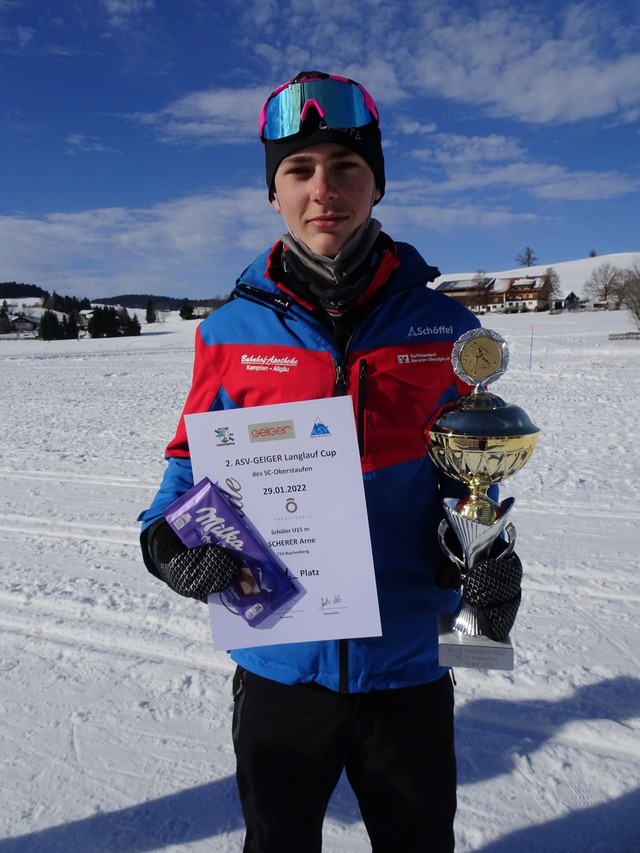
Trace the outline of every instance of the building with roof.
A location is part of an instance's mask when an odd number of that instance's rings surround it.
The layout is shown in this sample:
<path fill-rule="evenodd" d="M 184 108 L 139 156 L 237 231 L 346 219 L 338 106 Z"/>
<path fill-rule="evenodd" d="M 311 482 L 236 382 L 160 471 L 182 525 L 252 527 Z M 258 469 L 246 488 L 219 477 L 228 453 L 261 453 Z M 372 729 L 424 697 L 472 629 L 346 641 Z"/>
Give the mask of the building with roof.
<path fill-rule="evenodd" d="M 478 274 L 471 279 L 454 279 L 441 281 L 435 289 L 455 299 L 477 314 L 483 314 L 491 312 L 511 313 L 529 311 L 541 311 L 550 309 L 551 283 L 547 274 L 506 278 L 492 278 Z"/>

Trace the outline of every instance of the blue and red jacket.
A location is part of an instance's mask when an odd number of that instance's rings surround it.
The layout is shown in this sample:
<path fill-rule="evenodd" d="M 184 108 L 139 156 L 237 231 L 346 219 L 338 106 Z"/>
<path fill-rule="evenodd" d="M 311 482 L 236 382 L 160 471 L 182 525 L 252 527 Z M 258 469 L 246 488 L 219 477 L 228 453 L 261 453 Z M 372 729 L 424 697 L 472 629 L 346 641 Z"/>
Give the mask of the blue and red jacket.
<path fill-rule="evenodd" d="M 415 685 L 435 680 L 446 672 L 438 665 L 437 613 L 455 609 L 458 593 L 438 589 L 434 573 L 441 559 L 436 530 L 441 517 L 440 474 L 425 452 L 421 429 L 437 408 L 471 389 L 453 374 L 450 358 L 453 343 L 462 333 L 479 325 L 475 316 L 457 302 L 427 287 L 435 273 L 412 246 L 385 239 L 387 245 L 373 280 L 358 305 L 359 322 L 344 353 L 317 310 L 268 277 L 272 254 L 283 250 L 280 243 L 257 258 L 238 280 L 233 299 L 210 315 L 198 326 L 192 384 L 176 434 L 167 447 L 168 468 L 151 507 L 140 515 L 144 529 L 161 517 L 165 508 L 194 484 L 183 414 L 331 397 L 344 392 L 352 397 L 357 426 L 382 625 L 382 637 L 266 646 L 230 651 L 232 659 L 253 673 L 285 683 L 316 682 L 335 691 L 362 692 Z M 255 364 L 279 364 L 279 370 L 255 370 Z"/>

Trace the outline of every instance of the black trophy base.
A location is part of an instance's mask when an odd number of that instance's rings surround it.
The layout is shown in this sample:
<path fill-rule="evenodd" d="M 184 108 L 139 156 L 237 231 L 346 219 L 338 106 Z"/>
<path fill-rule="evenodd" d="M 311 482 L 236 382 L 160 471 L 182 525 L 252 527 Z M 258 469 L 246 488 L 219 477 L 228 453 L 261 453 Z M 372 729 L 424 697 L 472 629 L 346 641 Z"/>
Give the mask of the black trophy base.
<path fill-rule="evenodd" d="M 514 669 L 514 648 L 510 638 L 499 642 L 482 635 L 478 636 L 465 635 L 451 629 L 450 624 L 452 618 L 451 614 L 439 614 L 439 662 L 441 666 L 456 668 L 491 669 L 510 671 Z"/>

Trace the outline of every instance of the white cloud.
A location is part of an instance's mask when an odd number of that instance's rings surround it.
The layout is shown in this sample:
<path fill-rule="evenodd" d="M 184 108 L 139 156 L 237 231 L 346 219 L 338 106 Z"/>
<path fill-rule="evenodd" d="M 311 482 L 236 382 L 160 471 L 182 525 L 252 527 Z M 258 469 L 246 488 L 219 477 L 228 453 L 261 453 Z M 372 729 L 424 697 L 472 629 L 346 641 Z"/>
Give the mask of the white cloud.
<path fill-rule="evenodd" d="M 257 112 L 271 88 L 306 67 L 330 70 L 362 81 L 380 104 L 388 163 L 388 192 L 377 213 L 390 233 L 409 238 L 427 228 L 450 229 L 452 242 L 459 226 L 499 228 L 544 218 L 557 200 L 574 202 L 575 217 L 597 218 L 597 211 L 582 202 L 621 197 L 638 189 L 637 172 L 625 149 L 625 166 L 614 145 L 629 146 L 630 128 L 618 128 L 609 136 L 615 147 L 606 150 L 602 138 L 577 169 L 572 146 L 563 143 L 563 128 L 555 128 L 550 142 L 496 117 L 535 123 L 574 122 L 603 116 L 611 126 L 640 114 L 640 62 L 637 25 L 623 26 L 618 3 L 604 14 L 598 0 L 581 3 L 524 3 L 405 0 L 338 0 L 329 8 L 324 0 L 228 0 L 206 19 L 219 18 L 226 42 L 202 69 L 202 76 L 175 75 L 163 91 L 176 92 L 184 79 L 193 87 L 158 110 L 128 115 L 162 141 L 173 145 L 256 144 Z M 135 187 L 122 186 L 122 195 L 132 206 L 44 216 L 0 219 L 0 249 L 4 277 L 34 281 L 62 292 L 95 295 L 123 291 L 227 293 L 240 268 L 281 233 L 281 223 L 268 207 L 259 173 L 252 188 L 231 188 L 245 178 L 236 171 L 214 193 L 190 196 L 144 208 L 135 207 Z M 149 57 L 164 56 L 158 49 L 167 19 L 151 0 L 100 0 L 81 25 L 96 29 L 95 10 L 99 9 L 100 54 L 139 52 L 136 73 L 149 74 Z M 98 124 L 75 115 L 66 116 L 51 139 L 66 139 L 67 154 L 106 152 L 104 115 Z M 162 91 L 156 77 L 153 89 L 141 84 L 113 109 L 143 111 L 148 93 Z M 14 44 L 43 45 L 45 30 L 10 31 Z M 220 169 L 196 182 L 219 181 L 228 151 L 219 150 Z M 135 158 L 137 149 L 124 134 L 118 144 Z M 154 144 L 144 147 L 153 170 Z M 67 203 L 43 197 L 42 207 Z M 7 204 L 7 210 L 21 210 L 20 199 Z M 217 80 L 216 88 L 205 89 L 202 80 Z M 112 25 L 108 37 L 103 34 L 106 15 Z M 582 127 L 571 139 L 588 138 Z M 593 122 L 594 136 L 605 122 Z M 161 173 L 153 176 L 162 193 Z M 192 71 L 199 54 L 189 58 Z M 163 163 L 174 156 L 164 150 Z M 70 193 L 69 208 L 77 203 Z"/>
<path fill-rule="evenodd" d="M 346 57 L 355 78 L 363 81 L 381 102 L 394 103 L 417 92 L 484 107 L 493 116 L 510 117 L 529 123 L 571 122 L 605 115 L 631 121 L 640 107 L 640 55 L 638 51 L 638 29 L 625 5 L 577 2 L 556 5 L 463 3 L 449 0 L 434 5 L 423 0 L 335 2 L 328 16 L 325 0 L 283 0 L 276 15 L 261 29 L 269 34 L 261 49 L 279 80 L 300 69 L 291 59 L 302 51 L 312 67 L 342 71 Z M 272 6 L 243 0 L 235 0 L 249 33 L 254 15 L 268 16 Z"/>
<path fill-rule="evenodd" d="M 255 29 L 273 31 L 274 22 L 277 21 L 279 5 L 278 0 L 256 0 L 248 4 L 241 4 L 245 8 L 244 23 Z M 247 13 L 250 8 L 250 15 Z"/>
<path fill-rule="evenodd" d="M 531 123 L 568 122 L 593 117 L 617 114 L 623 116 L 640 103 L 640 55 L 602 38 L 603 29 L 608 33 L 613 13 L 596 7 L 587 16 L 581 6 L 570 6 L 562 19 L 534 17 L 531 9 L 514 5 L 476 14 L 464 10 L 456 16 L 451 13 L 432 22 L 430 48 L 411 61 L 416 81 L 426 91 L 462 102 L 485 105 L 492 115 L 515 118 Z"/>
<path fill-rule="evenodd" d="M 428 189 L 420 182 L 389 182 L 388 192 L 379 215 L 386 231 L 403 235 L 418 244 L 426 229 L 443 232 L 465 227 L 497 228 L 540 220 L 540 215 L 533 211 L 522 211 L 516 212 L 507 208 L 480 202 L 455 203 L 448 205 L 439 204 L 429 197 Z"/>
<path fill-rule="evenodd" d="M 228 293 L 232 288 L 239 270 L 256 254 L 278 237 L 282 230 L 280 219 L 268 204 L 263 189 L 245 189 L 183 198 L 144 209 L 117 207 L 84 211 L 77 213 L 53 213 L 41 218 L 0 216 L 0 251 L 5 279 L 38 283 L 49 290 L 91 297 L 122 292 L 183 293 L 187 295 L 208 292 L 212 295 Z M 229 248 L 232 244 L 237 252 L 230 258 Z"/>
<path fill-rule="evenodd" d="M 3 44 L 3 50 L 20 52 L 24 49 L 32 45 L 35 39 L 35 32 L 33 28 L 20 25 L 9 27 L 0 27 L 0 44 Z"/>
<path fill-rule="evenodd" d="M 640 180 L 632 178 L 612 169 L 602 171 L 586 170 L 575 170 L 559 164 L 535 161 L 517 139 L 495 134 L 484 136 L 469 136 L 436 132 L 428 136 L 429 147 L 415 149 L 409 153 L 415 161 L 423 164 L 430 178 L 429 191 L 442 196 L 463 193 L 486 191 L 490 189 L 515 190 L 535 198 L 571 201 L 595 201 L 619 197 L 637 191 L 640 186 Z"/>
<path fill-rule="evenodd" d="M 262 189 L 245 189 L 186 197 L 144 209 L 108 208 L 72 213 L 53 213 L 42 218 L 0 217 L 0 255 L 3 259 L 3 276 L 8 280 L 28 281 L 58 292 L 93 298 L 120 293 L 152 293 L 189 296 L 223 295 L 231 291 L 238 273 L 253 257 L 280 236 L 284 228 L 281 219 L 267 203 Z M 411 239 L 430 227 L 440 231 L 470 225 L 494 228 L 535 219 L 535 214 L 471 202 L 444 205 L 435 203 L 423 181 L 390 182 L 388 195 L 377 213 L 387 229 Z"/>
<path fill-rule="evenodd" d="M 223 144 L 252 141 L 256 139 L 259 111 L 266 96 L 264 87 L 253 89 L 238 90 L 232 89 L 215 89 L 190 93 L 176 100 L 160 111 L 153 113 L 140 113 L 129 117 L 155 129 L 160 139 L 167 142 L 187 142 L 197 144 Z"/>
<path fill-rule="evenodd" d="M 486 190 L 493 188 L 516 188 L 536 198 L 575 201 L 590 201 L 615 198 L 637 190 L 640 182 L 631 180 L 615 172 L 596 172 L 585 170 L 572 171 L 560 166 L 541 163 L 522 162 L 506 164 L 493 168 L 487 167 L 470 170 L 463 169 L 452 173 L 446 180 L 438 184 L 438 189 L 444 193 Z"/>
<path fill-rule="evenodd" d="M 516 139 L 511 138 L 498 134 L 490 134 L 486 136 L 467 136 L 456 134 L 437 133 L 432 136 L 433 148 L 428 150 L 417 150 L 413 152 L 413 156 L 420 159 L 433 160 L 441 165 L 450 166 L 472 163 L 517 160 L 526 159 L 527 153 Z"/>
<path fill-rule="evenodd" d="M 155 10 L 155 4 L 154 0 L 102 0 L 102 4 L 106 11 L 108 16 L 110 26 L 116 29 L 127 28 L 136 19 L 145 13 Z"/>
<path fill-rule="evenodd" d="M 417 120 L 402 117 L 396 124 L 396 128 L 400 133 L 410 135 L 414 134 L 423 135 L 430 135 L 437 131 L 437 123 L 432 123 L 424 124 Z"/>
<path fill-rule="evenodd" d="M 363 81 L 381 106 L 386 145 L 393 145 L 392 130 L 427 134 L 435 131 L 424 97 L 435 97 L 479 107 L 491 116 L 537 124 L 564 123 L 606 117 L 614 121 L 633 121 L 640 113 L 640 53 L 637 48 L 638 35 L 633 26 L 621 27 L 614 10 L 581 3 L 562 5 L 555 15 L 533 5 L 487 6 L 455 5 L 449 0 L 435 6 L 416 0 L 400 3 L 363 0 L 358 6 L 346 0 L 332 5 L 332 14 L 327 16 L 325 0 L 283 0 L 276 15 L 272 0 L 232 0 L 240 20 L 239 31 L 244 33 L 243 45 L 251 57 L 263 60 L 263 84 L 189 92 L 155 113 L 139 113 L 133 118 L 153 128 L 162 141 L 198 144 L 248 142 L 255 134 L 256 115 L 269 89 L 306 67 L 330 70 Z M 138 0 L 103 0 L 127 8 L 138 9 Z"/>
<path fill-rule="evenodd" d="M 100 137 L 74 133 L 68 135 L 66 139 L 66 153 L 73 155 L 81 153 L 112 153 L 116 150 L 102 143 Z"/>

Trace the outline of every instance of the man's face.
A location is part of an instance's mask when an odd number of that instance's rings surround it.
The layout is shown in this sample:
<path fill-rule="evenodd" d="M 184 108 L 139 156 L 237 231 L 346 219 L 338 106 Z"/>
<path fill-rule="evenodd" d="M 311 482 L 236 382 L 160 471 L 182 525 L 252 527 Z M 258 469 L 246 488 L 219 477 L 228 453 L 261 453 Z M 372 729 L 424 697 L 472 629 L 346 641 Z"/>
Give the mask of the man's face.
<path fill-rule="evenodd" d="M 274 208 L 282 215 L 289 230 L 313 252 L 326 257 L 334 258 L 369 215 L 374 201 L 380 197 L 372 171 L 362 157 L 349 149 L 334 143 L 322 143 L 309 146 L 285 158 L 278 167 L 274 180 L 275 191 Z"/>

